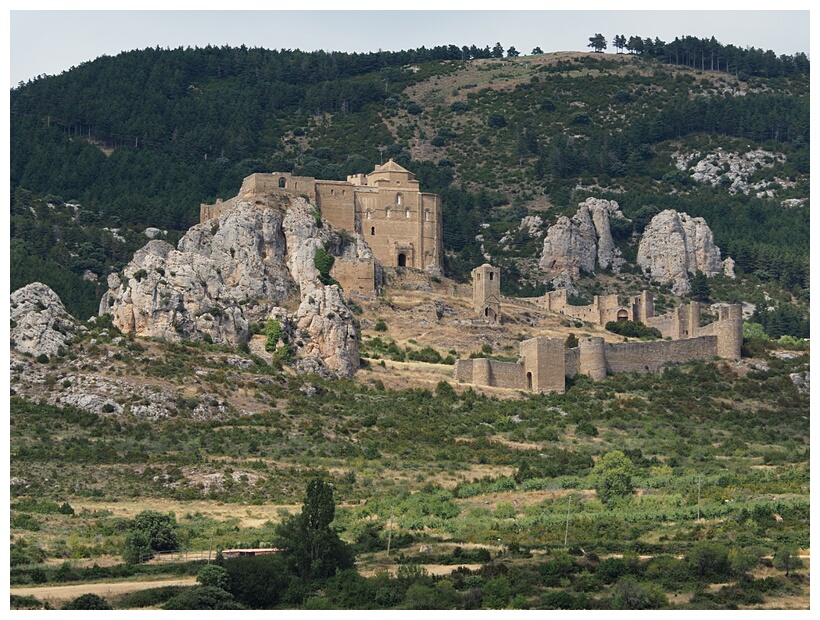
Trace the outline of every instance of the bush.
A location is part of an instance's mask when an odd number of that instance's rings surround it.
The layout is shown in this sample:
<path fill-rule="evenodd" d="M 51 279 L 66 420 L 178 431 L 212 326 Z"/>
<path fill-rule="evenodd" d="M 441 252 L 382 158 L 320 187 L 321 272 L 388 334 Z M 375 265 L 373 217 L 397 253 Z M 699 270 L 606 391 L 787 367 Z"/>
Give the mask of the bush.
<path fill-rule="evenodd" d="M 246 608 L 235 601 L 233 595 L 219 588 L 210 586 L 199 586 L 201 587 L 191 588 L 172 598 L 163 605 L 163 609 L 168 610 L 239 610 Z"/>
<path fill-rule="evenodd" d="M 215 565 L 205 565 L 199 572 L 196 578 L 197 582 L 204 586 L 210 586 L 226 590 L 229 588 L 230 580 L 229 574 L 223 567 Z"/>
<path fill-rule="evenodd" d="M 117 606 L 121 608 L 136 609 L 148 607 L 156 607 L 179 595 L 185 591 L 190 589 L 194 586 L 165 586 L 163 587 L 146 589 L 127 594 L 117 601 Z"/>
<path fill-rule="evenodd" d="M 388 328 L 386 322 L 382 319 L 378 319 L 374 327 L 374 330 L 380 332 L 386 332 Z"/>
<path fill-rule="evenodd" d="M 113 609 L 106 600 L 96 594 L 88 593 L 81 596 L 65 604 L 62 608 L 64 610 L 111 610 Z"/>
<path fill-rule="evenodd" d="M 605 329 L 611 332 L 627 337 L 647 339 L 659 339 L 663 337 L 661 332 L 657 328 L 645 326 L 643 323 L 626 320 L 624 321 L 611 321 L 605 324 Z"/>
<path fill-rule="evenodd" d="M 501 112 L 496 111 L 489 114 L 487 121 L 487 126 L 495 128 L 502 128 L 507 126 L 507 121 L 505 117 Z"/>

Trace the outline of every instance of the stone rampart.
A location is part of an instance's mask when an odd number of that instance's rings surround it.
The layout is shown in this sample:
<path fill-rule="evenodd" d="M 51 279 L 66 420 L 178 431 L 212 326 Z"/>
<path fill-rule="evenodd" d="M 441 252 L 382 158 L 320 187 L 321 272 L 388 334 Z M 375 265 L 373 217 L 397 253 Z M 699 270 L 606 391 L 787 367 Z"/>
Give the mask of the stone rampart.
<path fill-rule="evenodd" d="M 616 374 L 626 372 L 637 372 L 642 373 L 657 372 L 665 365 L 669 363 L 683 363 L 693 360 L 708 360 L 718 355 L 717 342 L 717 336 L 704 336 L 680 340 L 644 342 L 616 343 L 609 343 L 605 345 L 605 354 L 608 374 Z"/>
<path fill-rule="evenodd" d="M 457 360 L 454 369 L 454 379 L 476 385 L 525 390 L 527 389 L 526 377 L 521 363 L 504 362 L 482 358 Z"/>

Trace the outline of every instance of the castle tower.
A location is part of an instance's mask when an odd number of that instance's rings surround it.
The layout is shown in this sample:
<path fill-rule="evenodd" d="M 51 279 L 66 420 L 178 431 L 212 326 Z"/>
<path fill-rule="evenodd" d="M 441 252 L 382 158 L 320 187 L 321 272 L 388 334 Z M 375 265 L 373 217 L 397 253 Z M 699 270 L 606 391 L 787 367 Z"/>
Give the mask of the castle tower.
<path fill-rule="evenodd" d="M 500 290 L 500 270 L 486 263 L 471 271 L 473 283 L 473 302 L 475 312 L 485 321 L 491 323 L 499 323 L 501 315 L 500 302 L 501 295 Z"/>
<path fill-rule="evenodd" d="M 565 349 L 563 339 L 559 338 L 538 337 L 520 342 L 520 355 L 523 361 L 526 389 L 533 392 L 540 393 L 551 391 L 563 393 L 565 389 Z"/>
<path fill-rule="evenodd" d="M 743 340 L 742 325 L 742 307 L 739 303 L 720 307 L 718 311 L 719 316 L 715 330 L 715 334 L 718 338 L 717 347 L 717 355 L 728 359 L 739 360 L 741 356 L 741 349 Z"/>
<path fill-rule="evenodd" d="M 651 292 L 644 290 L 639 297 L 633 298 L 633 321 L 640 322 L 648 326 L 648 319 L 654 317 L 654 299 Z"/>
<path fill-rule="evenodd" d="M 600 337 L 589 337 L 587 338 L 582 338 L 579 343 L 580 365 L 580 373 L 587 375 L 594 381 L 603 381 L 607 376 L 604 339 Z"/>

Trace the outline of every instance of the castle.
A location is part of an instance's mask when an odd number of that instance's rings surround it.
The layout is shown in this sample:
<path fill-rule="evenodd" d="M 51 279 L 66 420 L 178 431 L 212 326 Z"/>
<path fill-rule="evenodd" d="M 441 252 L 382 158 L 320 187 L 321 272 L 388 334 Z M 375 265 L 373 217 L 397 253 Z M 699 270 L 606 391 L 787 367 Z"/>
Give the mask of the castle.
<path fill-rule="evenodd" d="M 604 380 L 607 375 L 625 372 L 657 372 L 668 363 L 682 363 L 693 360 L 707 360 L 718 357 L 736 360 L 740 358 L 742 342 L 742 310 L 740 305 L 726 305 L 719 308 L 717 320 L 701 327 L 701 304 L 694 302 L 678 307 L 668 314 L 655 317 L 653 295 L 645 291 L 621 304 L 617 295 L 595 297 L 592 304 L 585 306 L 568 305 L 566 290 L 548 293 L 535 301 L 547 310 L 602 326 L 611 321 L 632 320 L 658 329 L 666 339 L 646 342 L 606 343 L 602 337 L 581 338 L 577 348 L 566 348 L 562 338 L 538 337 L 521 342 L 518 363 L 481 359 L 457 359 L 454 371 L 455 379 L 466 383 L 534 392 L 565 391 L 566 379 L 583 373 L 595 381 Z M 500 293 L 499 270 L 487 264 L 473 270 L 473 302 L 475 310 L 481 319 L 494 322 L 500 317 Z"/>
<path fill-rule="evenodd" d="M 376 167 L 372 173 L 347 176 L 347 181 L 318 180 L 312 177 L 293 175 L 289 173 L 254 173 L 245 178 L 237 197 L 224 202 L 200 205 L 200 222 L 218 217 L 238 201 L 266 195 L 307 196 L 318 208 L 322 218 L 336 228 L 358 233 L 364 237 L 374 255 L 384 266 L 419 268 L 437 274 L 441 272 L 443 255 L 441 204 L 439 195 L 420 191 L 415 175 L 391 160 Z M 353 270 L 360 287 L 366 287 L 366 278 L 357 267 L 339 265 L 340 277 L 332 273 L 344 286 L 346 274 L 340 272 L 344 269 Z"/>

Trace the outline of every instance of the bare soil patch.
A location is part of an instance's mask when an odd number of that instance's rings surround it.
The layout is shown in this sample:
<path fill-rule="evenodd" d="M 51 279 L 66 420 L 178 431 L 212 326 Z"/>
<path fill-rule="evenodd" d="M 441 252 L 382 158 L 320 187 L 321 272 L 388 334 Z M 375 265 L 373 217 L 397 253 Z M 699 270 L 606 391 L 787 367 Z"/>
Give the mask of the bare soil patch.
<path fill-rule="evenodd" d="M 43 602 L 47 602 L 52 606 L 59 606 L 84 594 L 89 593 L 96 594 L 109 601 L 113 598 L 136 591 L 167 586 L 192 586 L 197 584 L 195 577 L 186 577 L 164 580 L 140 580 L 81 584 L 73 585 L 31 587 L 11 587 L 10 594 L 21 596 L 33 596 Z"/>

